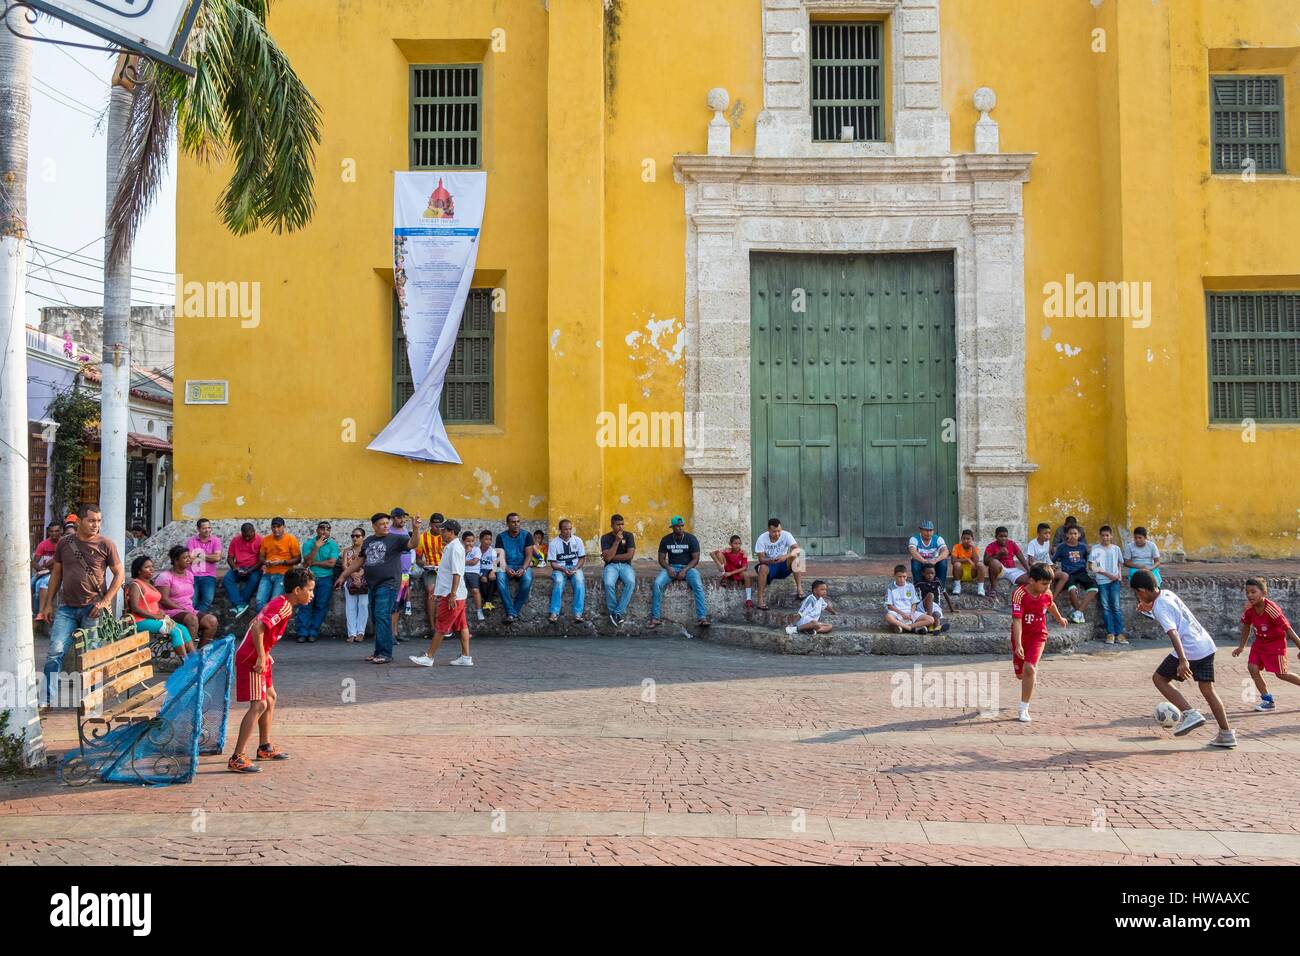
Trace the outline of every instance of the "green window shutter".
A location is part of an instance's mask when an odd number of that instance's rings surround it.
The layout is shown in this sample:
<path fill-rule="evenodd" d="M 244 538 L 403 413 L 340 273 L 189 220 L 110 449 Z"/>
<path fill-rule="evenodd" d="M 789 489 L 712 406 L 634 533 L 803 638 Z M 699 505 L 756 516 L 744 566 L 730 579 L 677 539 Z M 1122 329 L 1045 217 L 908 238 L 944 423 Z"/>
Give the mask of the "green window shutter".
<path fill-rule="evenodd" d="M 1235 292 L 1231 293 L 1207 293 L 1208 359 L 1211 422 L 1236 424 L 1248 418 L 1257 422 L 1300 423 L 1300 292 Z"/>
<path fill-rule="evenodd" d="M 1240 173 L 1246 160 L 1253 160 L 1255 171 L 1261 173 L 1285 173 L 1284 147 L 1283 76 L 1251 76 L 1232 74 L 1211 77 L 1212 130 L 1212 173 Z"/>
<path fill-rule="evenodd" d="M 854 141 L 881 141 L 885 138 L 882 111 L 883 55 L 881 23 L 876 22 L 812 22 L 811 27 L 811 71 L 813 140 L 820 142 L 840 141 L 842 127 L 852 126 Z"/>
<path fill-rule="evenodd" d="M 493 320 L 491 289 L 471 289 L 462 317 L 459 331 L 445 379 L 440 408 L 444 423 L 491 423 L 493 419 Z M 395 415 L 415 391 L 395 292 L 393 298 L 393 405 Z"/>
<path fill-rule="evenodd" d="M 458 168 L 477 168 L 481 166 L 482 72 L 481 64 L 466 65 L 424 65 L 410 67 L 410 168 L 414 170 Z"/>

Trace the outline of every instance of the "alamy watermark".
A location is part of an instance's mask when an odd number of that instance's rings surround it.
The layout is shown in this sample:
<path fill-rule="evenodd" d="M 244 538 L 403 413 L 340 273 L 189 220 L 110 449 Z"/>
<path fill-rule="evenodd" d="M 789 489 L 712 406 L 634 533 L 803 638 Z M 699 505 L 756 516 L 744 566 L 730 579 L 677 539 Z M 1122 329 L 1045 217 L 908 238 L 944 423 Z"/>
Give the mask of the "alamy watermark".
<path fill-rule="evenodd" d="M 922 664 L 917 664 L 909 671 L 899 671 L 891 675 L 891 705 L 898 708 L 976 709 L 981 716 L 993 716 L 998 713 L 1000 699 L 999 674 L 995 671 L 926 671 Z"/>

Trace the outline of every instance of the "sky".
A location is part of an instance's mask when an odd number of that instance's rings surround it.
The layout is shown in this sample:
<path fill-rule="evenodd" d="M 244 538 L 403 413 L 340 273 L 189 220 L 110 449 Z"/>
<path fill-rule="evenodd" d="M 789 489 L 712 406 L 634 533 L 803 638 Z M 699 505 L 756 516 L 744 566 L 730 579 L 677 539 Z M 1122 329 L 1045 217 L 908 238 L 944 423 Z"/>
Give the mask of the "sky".
<path fill-rule="evenodd" d="M 39 307 L 50 305 L 102 305 L 103 281 L 106 137 L 104 124 L 115 54 L 35 42 L 33 46 L 33 79 L 28 192 L 30 245 L 28 251 L 28 324 L 37 325 Z M 173 151 L 167 175 L 151 210 L 138 235 L 133 256 L 133 304 L 170 304 L 174 302 L 175 241 L 175 160 Z M 67 41 L 103 45 L 95 37 L 43 16 L 36 28 L 42 36 Z"/>

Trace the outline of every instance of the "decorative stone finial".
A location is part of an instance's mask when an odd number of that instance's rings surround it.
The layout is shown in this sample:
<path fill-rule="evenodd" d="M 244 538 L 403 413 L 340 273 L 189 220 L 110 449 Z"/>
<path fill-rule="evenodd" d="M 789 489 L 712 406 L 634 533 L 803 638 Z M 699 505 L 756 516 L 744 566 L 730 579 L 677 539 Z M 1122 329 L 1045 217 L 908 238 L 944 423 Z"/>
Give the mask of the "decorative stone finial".
<path fill-rule="evenodd" d="M 996 107 L 997 99 L 994 90 L 986 86 L 982 86 L 973 93 L 973 103 L 976 109 L 980 111 L 981 116 L 975 127 L 975 153 L 997 154 L 1000 150 L 1000 136 L 997 122 L 990 118 L 989 112 Z"/>
<path fill-rule="evenodd" d="M 731 154 L 731 127 L 723 113 L 730 104 L 729 92 L 724 88 L 716 87 L 708 92 L 706 102 L 709 109 L 714 111 L 714 116 L 709 125 L 708 132 L 708 154 L 712 156 L 725 156 Z"/>

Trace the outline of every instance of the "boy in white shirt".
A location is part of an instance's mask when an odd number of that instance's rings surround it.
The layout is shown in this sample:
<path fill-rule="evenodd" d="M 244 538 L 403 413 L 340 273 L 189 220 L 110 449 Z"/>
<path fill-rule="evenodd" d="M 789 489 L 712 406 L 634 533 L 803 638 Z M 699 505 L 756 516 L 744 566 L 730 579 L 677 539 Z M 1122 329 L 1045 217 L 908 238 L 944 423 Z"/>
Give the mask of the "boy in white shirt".
<path fill-rule="evenodd" d="M 1236 747 L 1235 733 L 1228 725 L 1225 708 L 1214 687 L 1214 657 L 1217 644 L 1176 594 L 1158 587 L 1151 571 L 1139 570 L 1130 577 L 1130 585 L 1136 594 L 1139 612 L 1153 618 L 1170 639 L 1174 650 L 1159 666 L 1151 679 L 1164 697 L 1182 712 L 1174 731 L 1174 736 L 1182 736 L 1207 722 L 1199 711 L 1191 708 L 1187 700 L 1171 682 L 1194 679 L 1218 723 L 1219 733 L 1210 745 L 1226 748 Z"/>
<path fill-rule="evenodd" d="M 492 543 L 493 539 L 491 530 L 483 529 L 479 535 L 479 549 L 480 553 L 479 570 L 479 586 L 482 602 L 481 610 L 491 613 L 496 607 L 492 601 L 497 584 L 497 576 L 498 554 Z"/>
<path fill-rule="evenodd" d="M 926 633 L 929 627 L 936 623 L 935 619 L 919 608 L 920 599 L 917 590 L 907 578 L 907 566 L 899 564 L 894 568 L 894 584 L 887 589 L 885 604 L 885 622 L 892 632 Z"/>
<path fill-rule="evenodd" d="M 1105 627 L 1107 644 L 1119 643 L 1125 645 L 1129 643 L 1124 633 L 1124 623 L 1120 603 L 1122 553 L 1118 545 L 1113 543 L 1111 527 L 1103 525 L 1099 531 L 1100 542 L 1089 551 L 1088 567 L 1097 582 Z"/>
<path fill-rule="evenodd" d="M 812 583 L 811 592 L 804 600 L 800 607 L 797 622 L 786 627 L 786 633 L 791 636 L 801 632 L 824 634 L 832 631 L 832 625 L 819 621 L 822 613 L 835 614 L 834 608 L 827 599 L 828 585 L 824 580 L 817 580 Z"/>
<path fill-rule="evenodd" d="M 1132 540 L 1123 547 L 1123 566 L 1127 569 L 1130 581 L 1136 570 L 1150 570 L 1158 587 L 1163 583 L 1160 570 L 1161 556 L 1158 548 L 1153 541 L 1149 540 L 1147 528 L 1139 526 L 1134 529 Z"/>
<path fill-rule="evenodd" d="M 411 662 L 421 667 L 433 667 L 436 653 L 445 637 L 459 635 L 461 655 L 449 663 L 454 666 L 474 666 L 469 652 L 471 635 L 466 618 L 466 603 L 468 592 L 465 582 L 466 553 L 460 539 L 460 526 L 454 519 L 441 522 L 440 531 L 443 544 L 443 552 L 437 567 L 434 590 L 435 615 L 429 648 L 423 656 L 410 656 Z"/>
<path fill-rule="evenodd" d="M 480 587 L 480 566 L 482 554 L 472 531 L 466 530 L 461 534 L 461 542 L 465 550 L 465 581 L 469 596 L 474 605 L 477 621 L 484 621 L 484 616 L 482 607 L 483 603 Z"/>
<path fill-rule="evenodd" d="M 1053 572 L 1052 590 L 1055 595 L 1068 581 L 1068 576 L 1057 567 L 1053 562 L 1051 538 L 1052 527 L 1049 523 L 1039 522 L 1036 537 L 1030 540 L 1026 546 L 1025 553 L 1030 565 L 1041 563 L 1047 565 Z M 1059 581 L 1060 588 L 1056 587 Z"/>

